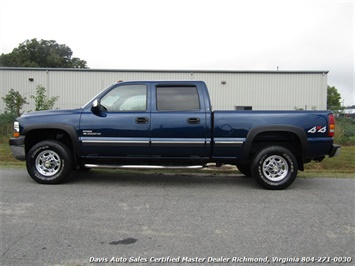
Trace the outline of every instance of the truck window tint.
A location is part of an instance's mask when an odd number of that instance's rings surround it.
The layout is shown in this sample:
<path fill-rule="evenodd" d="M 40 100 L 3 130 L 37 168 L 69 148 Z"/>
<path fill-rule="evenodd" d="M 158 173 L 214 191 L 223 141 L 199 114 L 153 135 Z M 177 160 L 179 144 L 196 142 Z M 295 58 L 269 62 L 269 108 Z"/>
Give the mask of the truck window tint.
<path fill-rule="evenodd" d="M 123 86 L 119 86 L 113 89 L 104 96 L 101 100 L 101 104 L 106 108 L 108 112 L 113 112 L 136 111 L 146 111 L 147 103 L 147 90 L 146 85 L 127 85 Z"/>
<path fill-rule="evenodd" d="M 200 105 L 198 93 L 196 87 L 156 87 L 157 99 L 157 111 L 177 111 L 196 110 L 200 110 Z"/>

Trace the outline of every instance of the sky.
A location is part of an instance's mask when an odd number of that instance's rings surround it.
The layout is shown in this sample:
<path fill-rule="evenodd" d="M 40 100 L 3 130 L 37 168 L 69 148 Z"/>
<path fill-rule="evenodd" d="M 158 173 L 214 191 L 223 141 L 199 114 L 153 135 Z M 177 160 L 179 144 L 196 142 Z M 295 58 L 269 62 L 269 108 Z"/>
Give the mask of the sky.
<path fill-rule="evenodd" d="M 0 0 L 0 53 L 9 53 L 21 43 L 28 39 L 54 40 L 58 43 L 68 45 L 73 52 L 73 56 L 87 61 L 88 66 L 92 69 L 224 70 L 241 71 L 278 70 L 328 71 L 328 85 L 336 87 L 340 93 L 343 105 L 355 105 L 354 68 L 354 21 L 355 0 L 247 0 L 59 0 Z"/>

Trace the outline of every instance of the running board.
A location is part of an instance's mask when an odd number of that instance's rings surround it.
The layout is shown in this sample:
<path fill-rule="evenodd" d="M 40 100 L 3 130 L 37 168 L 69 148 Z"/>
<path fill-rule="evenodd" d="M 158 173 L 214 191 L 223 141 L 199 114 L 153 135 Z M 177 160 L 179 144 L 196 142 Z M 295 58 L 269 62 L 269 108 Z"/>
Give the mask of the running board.
<path fill-rule="evenodd" d="M 169 166 L 149 165 L 105 165 L 89 164 L 85 164 L 84 167 L 89 168 L 101 168 L 120 169 L 202 169 L 203 167 L 202 165 L 182 166 Z"/>

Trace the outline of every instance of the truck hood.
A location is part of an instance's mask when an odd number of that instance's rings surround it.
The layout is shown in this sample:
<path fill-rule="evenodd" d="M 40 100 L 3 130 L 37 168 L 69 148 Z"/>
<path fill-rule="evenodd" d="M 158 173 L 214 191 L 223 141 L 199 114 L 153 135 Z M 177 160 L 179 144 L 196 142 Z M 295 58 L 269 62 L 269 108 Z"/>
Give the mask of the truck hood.
<path fill-rule="evenodd" d="M 27 113 L 22 115 L 21 117 L 17 118 L 17 120 L 20 124 L 20 128 L 26 128 L 27 126 L 34 127 L 38 127 L 42 128 L 48 125 L 52 126 L 54 125 L 61 127 L 61 125 L 70 125 L 75 128 L 78 128 L 81 114 L 84 109 L 72 109 L 70 110 L 55 110 L 39 111 Z"/>
<path fill-rule="evenodd" d="M 22 115 L 21 116 L 20 118 L 39 117 L 40 116 L 53 116 L 64 115 L 77 114 L 82 112 L 82 109 L 78 108 L 79 109 L 56 110 L 51 110 L 39 111 L 29 112 Z"/>

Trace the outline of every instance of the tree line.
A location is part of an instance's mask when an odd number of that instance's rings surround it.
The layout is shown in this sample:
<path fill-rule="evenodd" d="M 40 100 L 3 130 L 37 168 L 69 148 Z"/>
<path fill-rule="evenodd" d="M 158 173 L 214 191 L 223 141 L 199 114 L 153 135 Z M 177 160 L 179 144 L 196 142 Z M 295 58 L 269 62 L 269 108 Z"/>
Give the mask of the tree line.
<path fill-rule="evenodd" d="M 20 43 L 18 47 L 13 49 L 11 53 L 6 54 L 2 53 L 0 56 L 0 67 L 30 67 L 67 68 L 88 68 L 86 61 L 81 59 L 77 57 L 72 57 L 73 53 L 71 49 L 67 45 L 63 44 L 59 44 L 53 40 L 38 40 L 35 38 L 31 40 L 27 40 L 22 43 Z"/>

